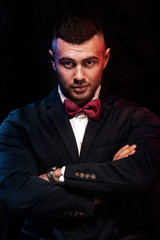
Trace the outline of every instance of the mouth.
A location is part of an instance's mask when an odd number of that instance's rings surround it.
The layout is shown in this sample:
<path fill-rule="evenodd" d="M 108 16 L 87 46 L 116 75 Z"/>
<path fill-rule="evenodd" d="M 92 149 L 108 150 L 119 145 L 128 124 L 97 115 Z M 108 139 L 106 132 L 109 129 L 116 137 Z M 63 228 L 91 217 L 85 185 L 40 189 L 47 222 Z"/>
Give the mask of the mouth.
<path fill-rule="evenodd" d="M 74 86 L 71 88 L 75 91 L 74 92 L 78 93 L 82 93 L 86 91 L 89 85 L 80 85 L 78 86 Z"/>

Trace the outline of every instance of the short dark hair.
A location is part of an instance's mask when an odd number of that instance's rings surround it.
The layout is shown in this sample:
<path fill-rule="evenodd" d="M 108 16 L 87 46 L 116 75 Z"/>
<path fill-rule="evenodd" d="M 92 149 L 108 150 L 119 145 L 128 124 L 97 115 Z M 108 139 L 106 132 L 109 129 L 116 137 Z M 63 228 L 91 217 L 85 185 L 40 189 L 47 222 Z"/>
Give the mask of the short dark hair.
<path fill-rule="evenodd" d="M 80 44 L 90 39 L 95 35 L 103 35 L 103 33 L 101 25 L 99 19 L 94 16 L 87 14 L 82 13 L 80 14 L 69 13 L 59 18 L 55 26 L 53 37 L 53 39 L 57 39 L 59 38 L 69 43 L 74 44 Z"/>

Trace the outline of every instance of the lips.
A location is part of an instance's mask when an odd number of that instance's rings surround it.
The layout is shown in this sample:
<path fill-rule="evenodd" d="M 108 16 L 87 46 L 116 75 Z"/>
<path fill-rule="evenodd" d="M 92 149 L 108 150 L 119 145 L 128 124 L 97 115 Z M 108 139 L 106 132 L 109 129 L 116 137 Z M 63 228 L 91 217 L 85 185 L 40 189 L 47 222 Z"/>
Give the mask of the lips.
<path fill-rule="evenodd" d="M 73 90 L 78 93 L 81 93 L 86 91 L 88 87 L 88 85 L 84 85 L 80 86 L 73 86 Z"/>

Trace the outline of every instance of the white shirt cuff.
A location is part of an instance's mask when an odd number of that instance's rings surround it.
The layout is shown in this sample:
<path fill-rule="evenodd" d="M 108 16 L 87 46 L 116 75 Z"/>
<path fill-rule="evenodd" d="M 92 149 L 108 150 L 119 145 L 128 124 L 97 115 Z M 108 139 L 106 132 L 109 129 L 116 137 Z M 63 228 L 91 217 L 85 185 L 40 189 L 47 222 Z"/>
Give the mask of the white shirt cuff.
<path fill-rule="evenodd" d="M 61 169 L 61 175 L 59 179 L 59 182 L 64 182 L 65 178 L 64 177 L 66 166 L 63 166 Z"/>

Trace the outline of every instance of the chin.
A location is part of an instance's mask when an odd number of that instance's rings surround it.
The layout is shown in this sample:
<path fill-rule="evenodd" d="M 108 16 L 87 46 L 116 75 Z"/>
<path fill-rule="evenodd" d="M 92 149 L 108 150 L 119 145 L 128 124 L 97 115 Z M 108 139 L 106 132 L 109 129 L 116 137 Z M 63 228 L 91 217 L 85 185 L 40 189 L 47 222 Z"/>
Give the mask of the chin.
<path fill-rule="evenodd" d="M 92 98 L 92 97 L 88 98 L 80 98 L 72 99 L 72 101 L 74 101 L 77 105 L 81 107 L 88 103 Z"/>

